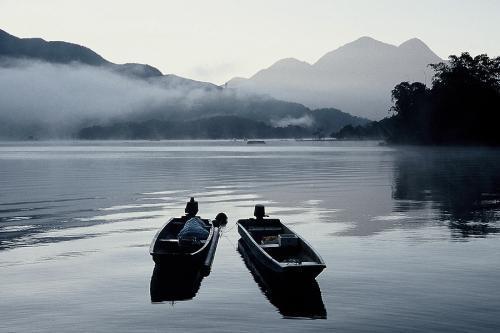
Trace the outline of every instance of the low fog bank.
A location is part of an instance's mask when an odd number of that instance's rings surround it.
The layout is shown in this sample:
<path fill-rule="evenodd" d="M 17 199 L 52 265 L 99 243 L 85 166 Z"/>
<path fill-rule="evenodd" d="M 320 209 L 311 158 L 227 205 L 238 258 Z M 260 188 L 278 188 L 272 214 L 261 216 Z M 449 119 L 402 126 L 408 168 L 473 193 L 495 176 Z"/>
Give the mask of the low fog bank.
<path fill-rule="evenodd" d="M 197 121 L 210 119 L 229 120 L 228 116 L 239 117 L 238 124 L 246 122 L 255 127 L 268 126 L 267 133 L 274 135 L 272 128 L 276 129 L 276 136 L 284 132 L 278 128 L 299 127 L 306 130 L 295 129 L 286 133 L 301 133 L 305 135 L 314 131 L 315 127 L 327 125 L 324 129 L 327 133 L 351 123 L 355 125 L 365 123 L 364 119 L 354 118 L 338 110 L 332 109 L 325 112 L 312 111 L 300 104 L 281 101 L 265 96 L 245 93 L 232 89 L 223 89 L 212 84 L 189 80 L 172 75 L 156 76 L 146 78 L 122 73 L 109 66 L 92 66 L 79 63 L 61 64 L 48 63 L 36 60 L 18 60 L 11 58 L 2 58 L 0 62 L 0 139 L 22 140 L 31 138 L 36 139 L 65 139 L 81 137 L 82 130 L 98 126 L 102 129 L 110 128 L 117 124 L 131 124 L 136 127 L 142 123 L 152 121 L 192 124 Z M 221 127 L 234 126 L 235 122 L 231 120 L 226 123 L 220 123 Z M 235 133 L 233 129 L 226 133 Z M 169 137 L 166 132 L 162 137 Z"/>
<path fill-rule="evenodd" d="M 48 137 L 63 138 L 72 136 L 77 128 L 90 124 L 104 124 L 114 119 L 129 117 L 139 112 L 150 111 L 162 111 L 166 112 L 181 109 L 187 109 L 197 101 L 204 98 L 207 92 L 202 89 L 193 89 L 183 86 L 166 88 L 157 82 L 153 83 L 143 79 L 123 75 L 105 67 L 90 66 L 77 63 L 73 64 L 55 64 L 37 61 L 19 60 L 21 61 L 4 60 L 0 69 L 0 119 L 2 126 L 0 137 L 6 138 L 13 137 L 21 138 L 28 134 L 43 138 Z"/>

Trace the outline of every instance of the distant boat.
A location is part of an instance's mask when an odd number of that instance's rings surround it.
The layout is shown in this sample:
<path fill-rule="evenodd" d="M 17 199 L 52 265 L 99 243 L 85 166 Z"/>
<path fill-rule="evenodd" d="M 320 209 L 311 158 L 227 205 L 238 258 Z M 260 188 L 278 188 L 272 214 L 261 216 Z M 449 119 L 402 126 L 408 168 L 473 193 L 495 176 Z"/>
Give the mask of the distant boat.
<path fill-rule="evenodd" d="M 156 233 L 150 246 L 150 253 L 154 261 L 158 265 L 200 265 L 209 271 L 214 257 L 220 234 L 220 230 L 221 226 L 227 223 L 227 216 L 223 213 L 218 214 L 215 220 L 211 222 L 206 219 L 201 219 L 205 225 L 204 228 L 209 232 L 207 239 L 183 239 L 179 240 L 178 235 L 188 220 L 196 216 L 198 209 L 198 203 L 192 198 L 187 204 L 185 209 L 186 215 L 181 217 L 171 219 Z"/>
<path fill-rule="evenodd" d="M 323 260 L 317 252 L 302 238 L 285 225 L 278 219 L 264 219 L 265 213 L 264 206 L 260 205 L 256 205 L 254 214 L 256 218 L 242 219 L 237 221 L 238 231 L 243 241 L 257 261 L 273 273 L 292 278 L 303 278 L 307 279 L 314 278 L 322 272 L 326 266 Z"/>
<path fill-rule="evenodd" d="M 262 140 L 249 140 L 248 139 L 247 144 L 266 144 L 266 142 Z"/>
<path fill-rule="evenodd" d="M 304 141 L 305 142 L 327 142 L 338 141 L 338 139 L 334 138 L 324 138 L 320 139 L 316 138 L 305 138 L 307 139 L 302 138 L 298 138 L 294 140 L 300 142 Z"/>

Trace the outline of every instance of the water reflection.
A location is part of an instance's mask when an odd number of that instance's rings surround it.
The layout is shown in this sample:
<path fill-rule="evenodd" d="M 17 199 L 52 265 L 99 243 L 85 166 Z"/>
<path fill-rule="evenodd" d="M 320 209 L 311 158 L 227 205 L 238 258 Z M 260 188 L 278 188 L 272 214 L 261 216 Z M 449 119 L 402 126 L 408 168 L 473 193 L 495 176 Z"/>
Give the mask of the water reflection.
<path fill-rule="evenodd" d="M 500 156 L 499 151 L 491 150 L 479 150 L 475 148 L 459 148 L 427 149 L 423 148 L 399 152 L 395 160 L 394 183 L 392 197 L 397 200 L 395 208 L 396 212 L 407 212 L 428 207 L 436 211 L 439 220 L 447 222 L 454 237 L 482 237 L 488 234 L 499 232 L 498 222 L 500 218 Z"/>
<path fill-rule="evenodd" d="M 194 266 L 185 266 L 177 264 L 178 265 L 155 265 L 151 279 L 150 290 L 151 302 L 161 302 L 168 301 L 172 302 L 177 301 L 181 301 L 193 299 L 196 295 L 201 285 L 201 283 L 204 277 L 209 275 L 209 272 L 203 270 L 201 265 L 193 267 Z"/>
<path fill-rule="evenodd" d="M 246 265 L 262 292 L 267 298 L 278 310 L 284 318 L 296 318 L 327 319 L 327 313 L 321 296 L 321 292 L 318 284 L 315 279 L 299 280 L 284 280 L 278 278 L 264 268 L 258 265 L 257 261 L 252 259 L 251 253 L 241 239 L 238 242 L 238 251 L 241 255 Z"/>

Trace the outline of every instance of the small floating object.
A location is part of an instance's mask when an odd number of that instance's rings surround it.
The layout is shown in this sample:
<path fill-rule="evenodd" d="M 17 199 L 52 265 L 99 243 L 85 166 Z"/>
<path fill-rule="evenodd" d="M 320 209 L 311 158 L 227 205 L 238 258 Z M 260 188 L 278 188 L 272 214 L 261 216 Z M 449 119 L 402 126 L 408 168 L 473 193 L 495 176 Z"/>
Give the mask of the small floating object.
<path fill-rule="evenodd" d="M 173 267 L 178 266 L 188 266 L 203 267 L 208 273 L 214 258 L 216 249 L 220 235 L 220 228 L 227 223 L 227 216 L 223 213 L 219 213 L 214 221 L 211 222 L 207 219 L 203 219 L 197 216 L 198 208 L 198 202 L 192 198 L 187 204 L 185 209 L 186 215 L 178 218 L 172 218 L 156 233 L 150 246 L 150 253 L 154 261 L 158 265 L 165 265 Z"/>
<path fill-rule="evenodd" d="M 255 144 L 253 145 L 258 144 L 256 145 L 261 144 L 266 144 L 266 142 L 262 140 L 249 140 L 248 139 L 247 144 Z"/>
<path fill-rule="evenodd" d="M 285 275 L 291 278 L 301 278 L 312 279 L 321 273 L 326 266 L 320 255 L 301 237 L 285 225 L 278 219 L 273 219 L 265 218 L 265 209 L 263 205 L 255 205 L 254 218 L 238 220 L 237 224 L 239 233 L 248 250 L 259 264 L 267 269 L 274 274 Z"/>

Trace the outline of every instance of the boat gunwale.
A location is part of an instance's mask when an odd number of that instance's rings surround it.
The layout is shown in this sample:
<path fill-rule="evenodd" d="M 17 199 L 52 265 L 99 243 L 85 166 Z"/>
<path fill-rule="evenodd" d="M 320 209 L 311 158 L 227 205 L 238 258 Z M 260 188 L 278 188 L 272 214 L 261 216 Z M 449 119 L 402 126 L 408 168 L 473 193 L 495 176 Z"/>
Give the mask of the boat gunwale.
<path fill-rule="evenodd" d="M 290 231 L 294 234 L 299 238 L 300 238 L 302 242 L 304 242 L 307 246 L 314 254 L 315 255 L 319 262 L 314 265 L 309 265 L 311 266 L 315 266 L 322 265 L 325 269 L 326 267 L 326 265 L 323 259 L 319 253 L 319 252 L 316 251 L 314 247 L 301 236 L 290 227 L 288 226 L 286 226 L 280 221 L 281 224 Z"/>

